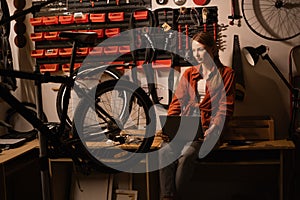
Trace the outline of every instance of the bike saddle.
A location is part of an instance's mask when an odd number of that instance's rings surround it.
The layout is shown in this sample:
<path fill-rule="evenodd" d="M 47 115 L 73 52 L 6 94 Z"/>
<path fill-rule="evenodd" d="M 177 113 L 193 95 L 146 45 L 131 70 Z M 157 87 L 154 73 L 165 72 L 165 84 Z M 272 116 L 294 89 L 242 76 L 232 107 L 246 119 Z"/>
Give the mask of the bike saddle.
<path fill-rule="evenodd" d="M 66 32 L 60 32 L 59 37 L 64 38 L 69 38 L 71 40 L 78 42 L 82 44 L 94 44 L 98 36 L 99 35 L 95 32 L 70 32 L 64 31 Z"/>

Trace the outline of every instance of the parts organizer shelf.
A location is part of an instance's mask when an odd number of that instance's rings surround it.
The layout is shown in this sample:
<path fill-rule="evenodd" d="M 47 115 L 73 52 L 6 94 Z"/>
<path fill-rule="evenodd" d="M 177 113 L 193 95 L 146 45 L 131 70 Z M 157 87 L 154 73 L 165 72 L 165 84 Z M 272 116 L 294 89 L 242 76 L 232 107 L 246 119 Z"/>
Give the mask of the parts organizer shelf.
<path fill-rule="evenodd" d="M 167 8 L 157 9 L 151 12 L 151 0 L 139 1 L 119 2 L 118 6 L 114 0 L 108 3 L 105 1 L 94 1 L 92 5 L 90 0 L 76 1 L 78 0 L 69 0 L 66 4 L 63 0 L 59 0 L 61 4 L 53 3 L 41 9 L 40 12 L 36 12 L 30 20 L 34 30 L 30 37 L 35 44 L 35 48 L 32 52 L 32 57 L 36 59 L 38 65 L 43 64 L 58 64 L 57 71 L 62 70 L 66 59 L 60 59 L 63 57 L 69 57 L 70 53 L 71 43 L 66 39 L 59 38 L 60 31 L 69 31 L 78 32 L 93 31 L 98 33 L 98 38 L 97 43 L 100 44 L 108 38 L 116 37 L 121 33 L 128 30 L 133 26 L 134 28 L 151 27 L 161 27 L 167 24 L 175 30 L 183 34 L 183 37 L 179 37 L 171 41 L 175 48 L 174 52 L 178 52 L 183 56 L 189 47 L 187 37 L 196 31 L 204 30 L 210 32 L 215 35 L 215 39 L 218 40 L 218 11 L 217 7 L 203 7 L 187 8 L 187 14 L 182 14 L 178 8 L 173 9 Z M 109 48 L 100 46 L 99 52 L 92 52 L 99 59 L 105 63 L 110 62 L 119 54 L 116 61 L 131 62 L 134 60 L 131 54 L 132 43 L 136 43 L 135 38 L 128 37 L 120 39 L 117 44 L 112 44 Z M 190 65 L 181 58 L 176 58 L 164 50 L 157 50 L 157 55 L 155 59 L 162 60 L 172 60 L 170 66 L 185 66 Z M 145 57 L 145 49 L 137 51 L 136 61 L 144 61 Z M 82 63 L 85 57 L 89 52 L 85 50 L 81 56 L 77 58 L 76 62 Z M 162 37 L 160 41 L 166 41 L 167 33 L 162 32 Z M 203 8 L 208 14 L 204 20 L 202 13 Z M 44 67 L 43 72 L 48 71 Z M 115 46 L 115 50 L 110 48 Z M 34 4 L 39 2 L 35 0 Z M 51 53 L 50 50 L 56 50 Z M 50 72 L 54 72 L 51 68 Z"/>
<path fill-rule="evenodd" d="M 55 64 L 55 70 L 49 67 L 49 72 L 60 71 L 67 71 L 67 67 L 65 65 L 66 59 L 70 57 L 72 44 L 66 39 L 59 38 L 59 32 L 63 31 L 82 32 L 90 31 L 97 32 L 98 36 L 97 44 L 108 38 L 117 36 L 122 32 L 127 30 L 129 26 L 129 22 L 131 14 L 134 10 L 148 8 L 150 7 L 150 1 L 146 0 L 144 4 L 131 1 L 130 3 L 120 2 L 119 6 L 112 2 L 108 3 L 105 1 L 95 1 L 92 6 L 90 0 L 81 0 L 83 1 L 72 0 L 67 2 L 60 0 L 60 4 L 57 3 L 53 3 L 41 9 L 40 12 L 34 13 L 33 17 L 29 20 L 34 29 L 34 33 L 31 33 L 31 38 L 34 43 L 35 41 L 35 49 L 31 52 L 32 57 L 36 59 L 38 65 L 46 66 L 45 65 Z M 104 61 L 98 64 L 99 65 L 105 63 L 114 61 L 110 58 L 122 53 L 125 56 L 122 56 L 115 61 L 127 62 L 132 61 L 129 45 L 130 39 L 126 38 L 125 40 L 121 40 L 120 43 L 112 45 L 117 47 L 115 49 L 100 46 L 90 53 L 96 56 L 102 57 L 96 60 Z M 81 64 L 92 48 L 92 47 L 83 46 L 78 51 L 79 55 L 75 61 Z M 138 20 L 145 26 L 148 18 L 145 17 Z M 42 72 L 46 72 L 48 68 L 43 67 Z M 36 1 L 32 4 L 39 3 L 39 1 Z M 53 52 L 49 50 L 55 50 Z M 93 66 L 98 65 L 97 63 Z"/>

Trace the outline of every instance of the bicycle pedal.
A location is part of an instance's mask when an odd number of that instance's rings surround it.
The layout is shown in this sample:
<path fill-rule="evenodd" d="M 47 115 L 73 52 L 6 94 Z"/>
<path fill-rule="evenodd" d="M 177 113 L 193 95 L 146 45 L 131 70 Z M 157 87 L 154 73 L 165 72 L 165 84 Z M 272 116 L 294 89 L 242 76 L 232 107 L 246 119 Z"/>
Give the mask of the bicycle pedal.
<path fill-rule="evenodd" d="M 46 124 L 48 128 L 48 129 L 52 130 L 56 129 L 57 132 L 58 128 L 60 125 L 59 123 L 51 122 L 48 123 L 46 123 Z"/>

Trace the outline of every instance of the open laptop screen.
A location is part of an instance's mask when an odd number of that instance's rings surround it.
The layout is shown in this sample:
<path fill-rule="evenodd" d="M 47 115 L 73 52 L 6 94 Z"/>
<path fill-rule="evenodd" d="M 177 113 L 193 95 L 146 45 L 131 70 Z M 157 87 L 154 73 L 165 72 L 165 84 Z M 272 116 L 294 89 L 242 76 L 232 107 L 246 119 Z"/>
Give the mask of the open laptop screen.
<path fill-rule="evenodd" d="M 159 116 L 163 134 L 167 135 L 170 139 L 171 140 L 175 138 L 181 141 L 192 141 L 195 139 L 200 138 L 198 137 L 203 138 L 204 133 L 203 132 L 201 121 L 201 117 L 199 116 L 183 116 L 165 115 L 161 115 Z"/>

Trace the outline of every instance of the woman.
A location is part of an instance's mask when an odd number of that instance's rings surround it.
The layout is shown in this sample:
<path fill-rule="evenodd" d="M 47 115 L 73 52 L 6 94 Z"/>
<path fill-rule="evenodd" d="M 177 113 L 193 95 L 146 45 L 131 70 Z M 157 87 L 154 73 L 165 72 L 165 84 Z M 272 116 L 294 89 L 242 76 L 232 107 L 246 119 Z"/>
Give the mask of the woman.
<path fill-rule="evenodd" d="M 220 134 L 225 123 L 233 114 L 235 94 L 235 82 L 234 71 L 229 67 L 224 66 L 220 61 L 216 44 L 213 37 L 208 32 L 199 32 L 192 39 L 192 49 L 193 55 L 198 65 L 187 69 L 182 76 L 176 90 L 168 110 L 168 115 L 200 115 L 205 138 L 214 133 Z M 160 154 L 160 166 L 162 167 L 159 172 L 160 178 L 161 196 L 163 200 L 184 199 L 186 199 L 187 192 L 185 188 L 193 175 L 191 172 L 195 162 L 199 158 L 198 155 L 203 140 L 199 139 L 195 139 L 194 141 L 186 145 L 183 150 L 173 145 L 166 140 L 163 144 L 163 150 Z M 166 160 L 179 152 L 179 158 L 167 166 Z M 180 198 L 181 194 L 186 198 Z"/>

